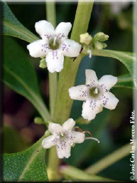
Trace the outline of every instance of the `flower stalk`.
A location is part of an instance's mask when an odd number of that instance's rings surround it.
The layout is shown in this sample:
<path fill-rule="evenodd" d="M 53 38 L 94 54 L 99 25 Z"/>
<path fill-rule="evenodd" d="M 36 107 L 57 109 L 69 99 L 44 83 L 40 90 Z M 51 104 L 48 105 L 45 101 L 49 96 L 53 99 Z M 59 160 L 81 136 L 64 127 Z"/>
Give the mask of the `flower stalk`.
<path fill-rule="evenodd" d="M 66 59 L 64 65 L 64 69 L 60 72 L 59 76 L 58 87 L 57 97 L 55 109 L 54 121 L 59 121 L 61 124 L 69 118 L 70 113 L 73 101 L 69 98 L 68 89 L 74 85 L 75 83 L 76 75 L 78 70 L 78 66 L 79 66 L 81 61 L 83 57 L 83 53 L 82 55 L 81 53 L 73 63 L 73 59 L 67 58 Z M 79 0 L 78 6 L 76 11 L 75 20 L 73 26 L 72 34 L 71 35 L 71 39 L 76 41 L 79 42 L 81 34 L 87 32 L 88 26 L 90 19 L 91 14 L 93 6 L 93 1 L 89 2 L 80 2 Z M 62 110 L 63 108 L 63 112 L 62 114 Z"/>
<path fill-rule="evenodd" d="M 50 101 L 49 99 L 50 103 L 50 109 L 51 121 L 54 115 L 55 103 L 56 99 L 57 83 L 57 74 L 56 72 L 52 73 L 49 72 L 49 93 Z M 50 2 L 47 2 L 46 0 L 46 16 L 48 21 L 52 23 L 55 28 L 56 25 L 56 14 L 55 3 L 54 1 Z"/>
<path fill-rule="evenodd" d="M 47 174 L 48 172 L 48 177 L 50 181 L 60 180 L 61 177 L 60 176 L 58 173 L 58 169 L 60 162 L 59 158 L 57 156 L 55 147 L 52 147 L 49 151 L 48 163 Z M 55 105 L 57 88 L 57 74 L 56 72 L 52 73 L 49 72 L 49 94 L 50 100 L 49 98 L 50 104 L 50 113 L 51 119 L 53 118 L 54 114 Z M 46 12 L 47 20 L 52 23 L 55 28 L 56 25 L 56 15 L 55 2 L 50 2 L 46 1 Z"/>

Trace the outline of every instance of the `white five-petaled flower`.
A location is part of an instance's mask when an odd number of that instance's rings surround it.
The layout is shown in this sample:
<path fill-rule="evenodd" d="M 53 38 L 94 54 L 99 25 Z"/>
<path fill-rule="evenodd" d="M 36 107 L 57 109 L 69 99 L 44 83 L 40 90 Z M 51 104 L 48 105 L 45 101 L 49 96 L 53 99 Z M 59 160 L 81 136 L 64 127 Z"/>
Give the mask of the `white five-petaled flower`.
<path fill-rule="evenodd" d="M 115 85 L 117 81 L 117 77 L 115 77 L 111 75 L 106 75 L 102 76 L 98 81 L 98 79 L 95 72 L 93 70 L 89 70 L 87 69 L 85 73 L 86 75 L 86 85 L 80 85 L 75 87 L 71 87 L 69 90 L 69 94 L 71 99 L 78 100 L 83 100 L 84 102 L 82 108 L 83 108 L 82 113 L 83 118 L 84 118 L 90 121 L 91 120 L 93 120 L 96 116 L 96 114 L 102 111 L 104 107 L 111 110 L 115 109 L 119 101 L 110 91 L 109 93 L 110 88 L 111 88 Z"/>
<path fill-rule="evenodd" d="M 75 121 L 71 118 L 70 118 L 61 126 L 60 124 L 54 123 L 50 123 L 48 129 L 51 133 L 53 135 L 51 135 L 43 140 L 42 142 L 42 146 L 47 149 L 53 147 L 51 146 L 56 146 L 57 152 L 58 157 L 61 159 L 65 157 L 65 158 L 69 158 L 71 154 L 71 146 L 76 143 L 82 143 L 85 139 L 85 134 L 81 132 L 77 132 L 73 130 L 73 128 L 75 125 Z"/>
<path fill-rule="evenodd" d="M 71 57 L 77 57 L 79 54 L 81 49 L 81 45 L 78 43 L 74 41 L 67 38 L 72 26 L 71 23 L 67 22 L 68 23 L 62 22 L 57 26 L 55 30 L 54 29 L 53 25 L 49 22 L 45 20 L 41 20 L 41 21 L 35 23 L 35 27 L 36 31 L 41 37 L 43 39 L 32 42 L 28 46 L 27 44 L 27 49 L 28 49 L 31 56 L 36 58 L 39 57 L 46 57 L 45 60 L 46 61 L 48 70 L 52 73 L 55 72 L 59 72 L 63 69 L 64 57 L 64 56 Z"/>

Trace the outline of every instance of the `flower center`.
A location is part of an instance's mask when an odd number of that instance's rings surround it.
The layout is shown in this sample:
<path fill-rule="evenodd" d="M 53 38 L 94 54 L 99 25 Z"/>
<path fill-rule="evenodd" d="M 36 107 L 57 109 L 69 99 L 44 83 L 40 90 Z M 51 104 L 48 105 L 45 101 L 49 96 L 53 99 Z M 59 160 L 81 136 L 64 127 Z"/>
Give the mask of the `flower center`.
<path fill-rule="evenodd" d="M 59 48 L 60 44 L 60 43 L 55 36 L 54 38 L 50 39 L 49 44 L 50 49 L 55 50 Z"/>
<path fill-rule="evenodd" d="M 89 89 L 89 93 L 91 97 L 96 98 L 101 94 L 99 93 L 101 93 L 99 88 L 95 87 L 93 87 Z"/>
<path fill-rule="evenodd" d="M 67 135 L 63 133 L 61 134 L 60 135 L 60 139 L 64 139 L 66 136 Z"/>
<path fill-rule="evenodd" d="M 56 139 L 60 140 L 59 139 L 61 140 L 66 139 L 68 138 L 69 140 L 72 136 L 71 133 L 65 132 L 63 133 L 61 133 L 56 136 Z"/>

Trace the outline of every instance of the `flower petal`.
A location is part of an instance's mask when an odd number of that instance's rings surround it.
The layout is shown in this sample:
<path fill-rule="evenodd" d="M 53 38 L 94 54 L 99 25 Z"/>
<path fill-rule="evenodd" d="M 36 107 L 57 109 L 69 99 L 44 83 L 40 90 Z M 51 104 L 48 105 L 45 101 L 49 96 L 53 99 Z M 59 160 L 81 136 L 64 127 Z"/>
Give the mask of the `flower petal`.
<path fill-rule="evenodd" d="M 66 39 L 66 41 L 65 39 L 61 45 L 61 48 L 63 52 L 64 55 L 68 57 L 76 57 L 80 54 L 81 46 L 80 44 L 72 40 L 68 39 Z"/>
<path fill-rule="evenodd" d="M 72 135 L 71 142 L 74 143 L 80 143 L 84 142 L 85 138 L 85 134 L 80 132 L 76 132 L 74 131 L 70 134 Z"/>
<path fill-rule="evenodd" d="M 46 54 L 48 51 L 48 45 L 45 41 L 41 40 L 36 40 L 38 41 L 35 41 L 31 43 L 28 45 L 27 46 L 28 51 L 29 49 L 29 54 L 33 57 L 37 58 L 38 57 L 42 57 L 46 56 Z"/>
<path fill-rule="evenodd" d="M 63 130 L 67 131 L 71 131 L 72 129 L 75 125 L 75 121 L 71 118 L 70 118 L 63 124 L 62 128 L 63 126 Z"/>
<path fill-rule="evenodd" d="M 111 110 L 115 109 L 119 101 L 111 92 L 106 92 L 101 98 L 102 103 L 103 107 L 104 107 Z"/>
<path fill-rule="evenodd" d="M 92 100 L 88 100 L 84 102 L 82 108 L 83 108 L 82 113 L 83 118 L 89 120 L 89 121 L 94 119 L 97 113 L 99 113 L 101 109 L 100 105 L 101 107 L 101 105 L 100 101 Z"/>
<path fill-rule="evenodd" d="M 54 123 L 50 123 L 48 129 L 52 134 L 59 134 L 63 132 L 63 129 L 61 125 Z"/>
<path fill-rule="evenodd" d="M 109 89 L 113 87 L 117 82 L 117 77 L 115 77 L 111 75 L 104 75 L 106 76 L 102 76 L 99 80 L 99 84 L 104 90 L 105 91 L 109 91 Z"/>
<path fill-rule="evenodd" d="M 64 58 L 63 54 L 59 51 L 55 50 L 56 51 L 52 51 L 47 54 L 46 58 L 47 66 L 48 70 L 52 73 L 56 71 L 56 72 L 60 72 L 63 68 Z"/>
<path fill-rule="evenodd" d="M 88 95 L 88 88 L 84 85 L 80 85 L 78 86 L 69 88 L 69 95 L 71 99 L 76 100 L 86 100 L 86 99 Z"/>
<path fill-rule="evenodd" d="M 54 140 L 55 139 L 54 135 L 50 135 L 52 136 L 49 136 L 42 141 L 42 146 L 47 149 L 50 148 L 55 145 Z"/>
<path fill-rule="evenodd" d="M 68 34 L 70 31 L 72 26 L 70 22 L 62 22 L 56 27 L 55 32 L 55 33 L 58 39 L 60 39 L 62 41 L 67 38 Z"/>
<path fill-rule="evenodd" d="M 69 158 L 71 154 L 70 155 L 71 149 L 71 145 L 67 142 L 69 141 L 62 139 L 64 140 L 59 140 L 59 141 L 56 146 L 57 152 L 57 154 L 60 159 L 65 158 Z"/>
<path fill-rule="evenodd" d="M 95 71 L 88 69 L 87 68 L 85 72 L 86 76 L 86 85 L 89 85 L 93 87 L 94 86 L 98 85 L 98 79 L 96 75 Z"/>
<path fill-rule="evenodd" d="M 49 22 L 45 20 L 42 20 L 35 23 L 35 29 L 36 31 L 42 38 L 47 40 L 47 39 L 51 38 L 54 34 L 55 33 L 53 25 Z"/>

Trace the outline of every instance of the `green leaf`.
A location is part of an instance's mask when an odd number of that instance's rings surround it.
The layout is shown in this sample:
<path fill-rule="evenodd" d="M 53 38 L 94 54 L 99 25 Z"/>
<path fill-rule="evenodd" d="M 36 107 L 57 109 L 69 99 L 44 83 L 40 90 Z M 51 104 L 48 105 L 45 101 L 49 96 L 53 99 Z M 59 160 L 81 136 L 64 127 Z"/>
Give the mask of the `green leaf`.
<path fill-rule="evenodd" d="M 26 41 L 28 42 L 32 42 L 38 39 L 36 36 L 20 23 L 9 8 L 7 4 L 4 1 L 3 6 L 3 26 L 4 24 L 3 29 L 4 27 L 3 31 L 4 35 L 12 36 Z"/>
<path fill-rule="evenodd" d="M 4 154 L 3 159 L 3 177 L 4 181 L 35 181 L 33 182 L 40 181 L 44 181 L 42 182 L 48 181 L 47 172 L 46 173 L 45 154 L 45 149 L 42 147 L 41 142 L 43 139 L 42 137 L 40 140 L 28 149 L 19 153 Z"/>
<path fill-rule="evenodd" d="M 36 75 L 34 69 L 30 63 L 29 60 L 29 55 L 28 57 L 25 53 L 13 39 L 8 37 L 5 37 L 4 40 L 4 81 L 7 85 L 18 93 L 22 95 L 28 99 L 35 107 L 39 112 L 45 121 L 48 121 L 49 119 L 49 114 L 45 105 L 41 97 L 38 87 Z"/>
<path fill-rule="evenodd" d="M 116 85 L 113 87 L 123 87 L 132 89 L 135 88 L 135 85 L 134 85 L 132 77 L 128 74 L 123 74 L 125 75 L 122 75 L 118 77 L 118 81 Z"/>
<path fill-rule="evenodd" d="M 135 74 L 134 70 L 135 62 L 135 55 L 132 53 L 118 51 L 106 50 L 93 50 L 93 55 L 108 57 L 114 58 L 120 61 L 125 65 L 129 72 L 132 78 L 134 83 L 135 83 Z"/>

